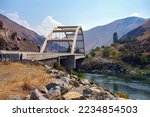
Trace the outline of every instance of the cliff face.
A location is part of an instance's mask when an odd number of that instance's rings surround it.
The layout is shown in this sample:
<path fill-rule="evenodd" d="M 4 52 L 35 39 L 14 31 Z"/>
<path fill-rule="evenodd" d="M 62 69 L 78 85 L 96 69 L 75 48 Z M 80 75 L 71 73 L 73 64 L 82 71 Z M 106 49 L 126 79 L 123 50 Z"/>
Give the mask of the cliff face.
<path fill-rule="evenodd" d="M 32 40 L 29 40 L 25 38 L 20 37 L 17 33 L 18 32 L 15 32 L 11 30 L 4 28 L 0 28 L 0 50 L 6 50 L 21 51 L 32 51 L 36 52 L 39 51 L 39 48 L 36 42 Z"/>

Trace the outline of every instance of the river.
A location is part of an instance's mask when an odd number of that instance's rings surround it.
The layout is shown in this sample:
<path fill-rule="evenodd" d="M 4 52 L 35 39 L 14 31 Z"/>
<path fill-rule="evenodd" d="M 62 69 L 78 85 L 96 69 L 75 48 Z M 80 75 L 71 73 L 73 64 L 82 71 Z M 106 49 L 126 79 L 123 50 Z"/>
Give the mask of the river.
<path fill-rule="evenodd" d="M 147 100 L 150 100 L 150 78 L 135 78 L 122 75 L 118 75 L 98 74 L 94 74 L 86 73 L 86 78 L 90 80 L 95 79 L 95 80 L 99 85 L 108 89 L 112 91 L 114 90 L 115 91 L 119 91 L 125 93 L 129 96 L 130 99 Z"/>

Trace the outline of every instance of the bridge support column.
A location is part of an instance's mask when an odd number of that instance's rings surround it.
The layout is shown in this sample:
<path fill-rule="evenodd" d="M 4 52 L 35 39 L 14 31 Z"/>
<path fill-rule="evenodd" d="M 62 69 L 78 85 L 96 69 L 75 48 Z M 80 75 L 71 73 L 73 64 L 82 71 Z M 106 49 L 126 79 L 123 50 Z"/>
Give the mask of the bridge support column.
<path fill-rule="evenodd" d="M 61 57 L 60 59 L 60 63 L 66 70 L 70 70 L 76 68 L 76 64 L 75 57 L 74 55 L 72 55 L 65 57 Z"/>
<path fill-rule="evenodd" d="M 82 59 L 77 59 L 76 62 L 76 69 L 79 70 L 80 70 L 80 67 L 82 63 L 84 60 L 84 58 L 80 58 Z"/>

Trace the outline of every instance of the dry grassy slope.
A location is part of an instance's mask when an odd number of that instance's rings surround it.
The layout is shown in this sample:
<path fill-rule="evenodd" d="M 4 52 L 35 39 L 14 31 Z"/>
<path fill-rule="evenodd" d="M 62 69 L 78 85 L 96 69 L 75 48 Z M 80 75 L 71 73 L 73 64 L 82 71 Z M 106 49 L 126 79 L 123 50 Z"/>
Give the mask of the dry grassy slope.
<path fill-rule="evenodd" d="M 123 47 L 123 45 L 121 44 L 116 44 L 114 45 L 109 47 L 110 51 L 110 57 L 107 59 L 111 58 L 109 59 L 114 58 L 113 52 L 114 53 L 115 51 L 116 54 L 119 53 L 119 49 Z M 96 59 L 98 57 L 102 57 L 103 56 L 103 52 L 104 48 L 100 48 L 97 52 L 96 50 L 96 57 L 95 55 Z"/>
<path fill-rule="evenodd" d="M 20 95 L 23 100 L 28 94 L 30 94 L 32 89 L 41 86 L 45 85 L 50 82 L 54 80 L 55 79 L 44 71 L 42 66 L 36 65 L 27 65 L 20 63 L 16 63 L 9 62 L 5 63 L 0 63 L 0 99 L 9 99 L 9 97 L 17 95 Z"/>

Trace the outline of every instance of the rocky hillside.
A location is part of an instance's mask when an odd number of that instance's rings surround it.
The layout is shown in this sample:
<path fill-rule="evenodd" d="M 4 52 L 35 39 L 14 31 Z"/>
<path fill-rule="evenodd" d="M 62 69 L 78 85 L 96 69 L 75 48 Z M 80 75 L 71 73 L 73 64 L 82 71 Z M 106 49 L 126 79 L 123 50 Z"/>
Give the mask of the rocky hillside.
<path fill-rule="evenodd" d="M 11 30 L 4 28 L 0 28 L 0 50 L 6 50 L 21 51 L 29 51 L 38 52 L 39 50 L 39 48 L 36 42 L 32 40 L 29 40 L 25 38 L 20 37 L 17 32 L 15 32 Z"/>
<path fill-rule="evenodd" d="M 85 40 L 86 50 L 89 50 L 90 48 L 94 48 L 98 46 L 99 47 L 103 45 L 110 45 L 108 44 L 112 43 L 113 37 L 113 33 L 116 32 L 117 32 L 119 37 L 121 37 L 132 30 L 141 25 L 145 22 L 145 19 L 137 17 L 127 17 L 129 18 L 120 19 L 110 23 L 102 26 L 98 26 L 93 28 L 89 30 L 84 32 L 86 41 Z"/>
<path fill-rule="evenodd" d="M 40 63 L 33 61 L 21 61 L 19 62 L 14 62 L 0 63 L 0 93 L 0 99 L 8 99 L 15 100 L 13 99 L 21 100 L 19 99 L 30 100 L 61 100 L 110 100 L 114 100 L 119 99 L 119 97 L 107 90 L 95 84 L 95 82 L 87 80 L 88 79 L 82 79 L 74 75 L 71 75 L 66 72 L 61 71 L 50 67 L 46 65 L 41 65 Z"/>
<path fill-rule="evenodd" d="M 5 16 L 1 14 L 0 15 L 0 21 L 4 22 L 3 23 L 3 28 L 9 29 L 10 30 L 14 32 L 18 32 L 17 33 L 18 36 L 27 40 L 30 40 L 35 41 L 40 45 L 42 45 L 45 38 L 39 35 L 35 32 L 24 27 L 9 19 Z"/>

